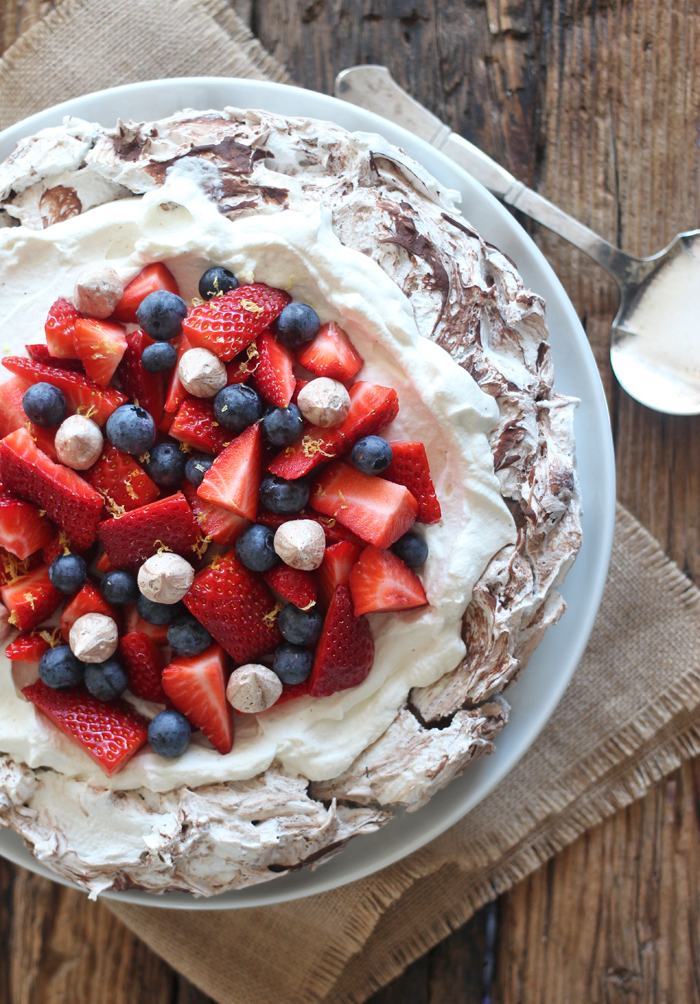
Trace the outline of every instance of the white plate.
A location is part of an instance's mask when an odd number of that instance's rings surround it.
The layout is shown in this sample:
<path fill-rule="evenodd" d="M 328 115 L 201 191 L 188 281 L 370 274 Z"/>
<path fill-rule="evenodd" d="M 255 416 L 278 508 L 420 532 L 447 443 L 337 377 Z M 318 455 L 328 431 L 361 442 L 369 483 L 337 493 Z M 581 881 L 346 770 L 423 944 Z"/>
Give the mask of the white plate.
<path fill-rule="evenodd" d="M 102 894 L 107 897 L 152 906 L 211 909 L 245 907 L 275 903 L 326 891 L 371 874 L 414 851 L 454 824 L 487 795 L 523 755 L 549 719 L 572 676 L 592 630 L 606 579 L 614 526 L 615 480 L 613 445 L 605 397 L 594 358 L 573 306 L 546 259 L 508 211 L 476 181 L 440 152 L 398 126 L 357 107 L 318 93 L 269 82 L 221 78 L 186 78 L 137 83 L 90 94 L 43 111 L 0 133 L 0 161 L 6 157 L 19 139 L 45 127 L 59 124 L 67 113 L 111 127 L 118 118 L 152 121 L 184 108 L 220 109 L 226 105 L 261 108 L 287 116 L 306 116 L 333 121 L 348 129 L 379 133 L 422 163 L 442 184 L 462 192 L 462 212 L 483 236 L 514 259 L 527 285 L 546 298 L 557 390 L 582 400 L 576 416 L 577 462 L 584 504 L 583 547 L 561 590 L 569 607 L 558 625 L 548 631 L 518 684 L 508 694 L 513 714 L 492 755 L 476 762 L 417 813 L 401 813 L 378 833 L 353 840 L 343 852 L 313 872 L 309 868 L 260 885 L 202 900 L 178 892 L 161 896 L 135 891 Z M 16 834 L 0 830 L 0 855 L 53 880 L 63 881 L 36 861 Z"/>

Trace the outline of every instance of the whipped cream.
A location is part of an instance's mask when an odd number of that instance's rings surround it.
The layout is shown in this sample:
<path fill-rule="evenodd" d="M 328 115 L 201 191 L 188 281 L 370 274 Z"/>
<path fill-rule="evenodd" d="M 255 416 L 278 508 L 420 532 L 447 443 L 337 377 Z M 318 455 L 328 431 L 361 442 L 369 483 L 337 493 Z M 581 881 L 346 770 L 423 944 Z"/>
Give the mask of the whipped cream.
<path fill-rule="evenodd" d="M 444 350 L 418 334 L 410 302 L 398 287 L 369 257 L 341 244 L 333 232 L 330 211 L 317 203 L 299 202 L 290 210 L 229 221 L 206 196 L 192 171 L 172 169 L 162 187 L 141 197 L 108 203 L 40 232 L 19 227 L 0 230 L 0 346 L 5 354 L 23 352 L 24 340 L 39 341 L 48 309 L 58 296 L 70 298 L 77 274 L 88 264 L 106 260 L 126 283 L 147 263 L 163 260 L 173 272 L 186 300 L 196 296 L 199 276 L 212 263 L 223 264 L 245 281 L 259 281 L 289 290 L 295 299 L 313 305 L 323 321 L 338 321 L 366 362 L 357 377 L 397 389 L 400 414 L 384 434 L 389 439 L 412 439 L 424 442 L 442 511 L 442 523 L 421 529 L 431 551 L 422 576 L 430 606 L 416 611 L 369 616 L 377 653 L 372 671 L 360 686 L 320 699 L 302 698 L 257 715 L 236 716 L 234 750 L 223 757 L 197 736 L 183 757 L 169 762 L 144 749 L 116 776 L 109 780 L 89 758 L 21 696 L 20 688 L 32 680 L 32 669 L 0 658 L 0 750 L 33 767 L 48 767 L 100 789 L 127 790 L 143 786 L 157 792 L 254 777 L 277 760 L 287 772 L 318 781 L 336 777 L 392 723 L 412 687 L 425 687 L 456 667 L 465 653 L 460 624 L 474 585 L 494 554 L 516 538 L 514 523 L 500 493 L 487 436 L 498 422 L 498 406 Z"/>

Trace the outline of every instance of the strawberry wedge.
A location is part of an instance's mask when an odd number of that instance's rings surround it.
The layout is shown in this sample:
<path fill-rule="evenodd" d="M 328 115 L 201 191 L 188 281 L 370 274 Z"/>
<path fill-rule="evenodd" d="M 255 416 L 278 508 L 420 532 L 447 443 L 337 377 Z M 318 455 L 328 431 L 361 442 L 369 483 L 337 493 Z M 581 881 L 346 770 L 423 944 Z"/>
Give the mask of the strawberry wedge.
<path fill-rule="evenodd" d="M 291 298 L 285 291 L 268 287 L 260 282 L 240 287 L 193 309 L 182 323 L 183 330 L 192 346 L 207 348 L 225 361 L 229 361 L 251 342 L 277 318 Z"/>
<path fill-rule="evenodd" d="M 55 463 L 37 447 L 27 430 L 22 427 L 0 441 L 0 477 L 5 487 L 13 493 L 37 505 L 56 523 L 60 526 L 79 548 L 87 548 L 94 542 L 103 507 L 103 497 L 73 470 Z"/>
<path fill-rule="evenodd" d="M 355 615 L 348 586 L 338 585 L 332 598 L 318 645 L 310 681 L 309 693 L 315 697 L 327 696 L 342 690 L 357 686 L 366 678 L 372 667 L 374 659 L 374 645 L 368 621 Z"/>
<path fill-rule="evenodd" d="M 126 331 L 121 325 L 91 318 L 78 318 L 75 323 L 74 341 L 76 353 L 81 361 L 89 378 L 103 388 L 107 387 L 115 372 L 127 348 Z"/>
<path fill-rule="evenodd" d="M 181 333 L 173 342 L 176 346 L 178 354 L 176 362 L 170 374 L 169 380 L 166 393 L 165 406 L 165 414 L 175 414 L 188 396 L 186 391 L 179 378 L 179 366 L 180 360 L 186 351 L 192 347 L 184 333 Z"/>
<path fill-rule="evenodd" d="M 162 676 L 162 688 L 176 709 L 186 716 L 193 726 L 201 730 L 220 754 L 228 754 L 233 746 L 233 718 L 232 709 L 226 698 L 227 668 L 227 656 L 219 644 L 213 644 L 201 654 L 189 657 L 176 656 L 164 670 Z"/>
<path fill-rule="evenodd" d="M 193 559 L 199 553 L 202 537 L 198 524 L 183 494 L 179 492 L 171 496 L 148 504 L 118 517 L 112 517 L 100 523 L 98 530 L 101 539 L 113 564 L 120 568 L 128 567 L 142 562 L 163 548 Z"/>
<path fill-rule="evenodd" d="M 82 372 L 82 365 L 78 359 L 68 359 L 52 356 L 47 345 L 42 343 L 24 345 L 30 358 L 35 361 L 57 368 L 63 368 L 78 372 Z"/>
<path fill-rule="evenodd" d="M 316 604 L 318 589 L 316 579 L 312 572 L 290 567 L 281 562 L 279 564 L 261 574 L 269 586 L 282 596 L 286 600 L 303 610 L 308 610 Z"/>
<path fill-rule="evenodd" d="M 163 661 L 159 648 L 153 639 L 144 632 L 134 632 L 123 635 L 119 643 L 119 655 L 129 679 L 129 689 L 136 697 L 162 704 L 168 703 L 161 682 Z"/>
<path fill-rule="evenodd" d="M 27 574 L 0 588 L 0 598 L 10 614 L 9 622 L 21 631 L 27 631 L 37 627 L 54 613 L 65 597 L 52 586 L 49 577 L 49 565 L 42 565 Z"/>
<path fill-rule="evenodd" d="M 262 459 L 262 433 L 260 423 L 246 428 L 214 461 L 198 489 L 199 497 L 247 519 L 254 520 L 257 512 L 258 502 L 258 491 L 261 479 Z"/>
<path fill-rule="evenodd" d="M 103 425 L 116 408 L 128 401 L 127 396 L 112 388 L 102 388 L 82 374 L 64 369 L 58 369 L 38 363 L 25 357 L 9 356 L 2 360 L 3 366 L 24 381 L 25 387 L 38 382 L 47 382 L 59 388 L 64 393 L 69 414 L 77 413 L 85 415 L 99 425 Z"/>
<path fill-rule="evenodd" d="M 43 512 L 32 503 L 15 498 L 5 493 L 0 493 L 0 545 L 22 560 L 51 542 L 55 533 L 55 527 Z"/>
<path fill-rule="evenodd" d="M 57 459 L 54 444 L 56 429 L 47 428 L 38 426 L 29 420 L 23 408 L 22 400 L 28 385 L 18 377 L 12 377 L 0 386 L 0 439 L 23 427 L 27 429 L 38 447 L 53 460 Z"/>
<path fill-rule="evenodd" d="M 34 664 L 38 663 L 43 655 L 52 646 L 53 636 L 50 628 L 42 631 L 34 630 L 21 633 L 6 647 L 5 656 L 10 660 Z"/>
<path fill-rule="evenodd" d="M 68 641 L 71 628 L 77 619 L 88 613 L 100 613 L 110 617 L 120 626 L 121 617 L 117 610 L 105 600 L 98 586 L 94 580 L 88 580 L 75 596 L 71 600 L 63 610 L 60 620 L 60 631 L 64 640 Z"/>
<path fill-rule="evenodd" d="M 159 495 L 158 487 L 130 455 L 122 452 L 108 442 L 100 458 L 84 475 L 89 484 L 104 497 L 105 505 L 112 515 L 119 515 L 123 512 L 128 512 L 154 501 Z"/>
<path fill-rule="evenodd" d="M 218 423 L 211 403 L 193 398 L 187 397 L 180 406 L 168 434 L 175 439 L 205 453 L 214 454 L 221 453 L 232 441 L 235 434 Z"/>
<path fill-rule="evenodd" d="M 356 615 L 372 612 L 396 612 L 426 606 L 428 602 L 422 583 L 418 577 L 399 557 L 389 550 L 382 550 L 370 545 L 362 553 L 358 561 L 352 568 L 349 575 L 349 586 Z"/>
<path fill-rule="evenodd" d="M 214 542 L 223 545 L 232 545 L 249 524 L 248 520 L 199 497 L 195 486 L 185 480 L 182 484 L 182 490 L 204 534 Z"/>
<path fill-rule="evenodd" d="M 345 382 L 353 378 L 363 365 L 363 360 L 351 343 L 346 333 L 333 321 L 322 326 L 314 339 L 297 352 L 297 359 L 300 364 L 317 376 L 330 378 Z"/>
<path fill-rule="evenodd" d="M 361 547 L 346 541 L 342 541 L 326 548 L 323 561 L 316 573 L 320 601 L 327 607 L 331 601 L 338 585 L 348 585 L 351 568 L 357 561 L 361 553 Z"/>
<path fill-rule="evenodd" d="M 406 488 L 380 478 L 367 475 L 346 464 L 336 461 L 320 475 L 312 489 L 310 502 L 312 507 L 318 511 L 334 517 L 364 540 L 380 548 L 387 548 L 406 532 L 415 522 L 418 509 L 417 502 Z"/>
<path fill-rule="evenodd" d="M 384 478 L 406 487 L 416 499 L 418 506 L 417 521 L 426 524 L 434 524 L 441 520 L 441 509 L 430 474 L 425 447 L 421 442 L 400 441 L 391 443 L 393 457 L 391 465 L 381 474 Z"/>
<path fill-rule="evenodd" d="M 50 309 L 45 324 L 45 333 L 48 352 L 55 357 L 74 360 L 79 358 L 74 344 L 75 322 L 82 317 L 74 306 L 64 299 L 60 298 L 54 302 Z"/>
<path fill-rule="evenodd" d="M 255 346 L 258 355 L 253 380 L 254 385 L 259 394 L 270 404 L 276 407 L 287 407 L 295 390 L 296 380 L 293 374 L 294 357 L 289 349 L 278 342 L 270 330 L 261 332 L 256 341 Z"/>
<path fill-rule="evenodd" d="M 150 373 L 143 367 L 141 359 L 144 348 L 155 343 L 143 331 L 139 330 L 127 335 L 125 351 L 118 370 L 119 379 L 126 394 L 152 415 L 155 423 L 159 425 L 164 416 L 165 394 L 165 382 L 163 373 Z"/>
<path fill-rule="evenodd" d="M 179 289 L 175 278 L 166 266 L 161 263 L 155 263 L 146 266 L 135 278 L 128 283 L 111 319 L 119 322 L 137 323 L 136 311 L 145 297 L 151 293 L 160 290 L 166 290 L 179 295 Z"/>

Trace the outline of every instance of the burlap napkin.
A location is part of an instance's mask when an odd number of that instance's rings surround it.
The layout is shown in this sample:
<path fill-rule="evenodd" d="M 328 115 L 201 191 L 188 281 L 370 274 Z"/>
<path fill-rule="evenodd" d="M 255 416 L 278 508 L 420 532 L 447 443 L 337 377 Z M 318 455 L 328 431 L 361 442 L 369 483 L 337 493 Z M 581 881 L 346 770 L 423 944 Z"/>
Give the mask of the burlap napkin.
<path fill-rule="evenodd" d="M 602 818 L 644 794 L 651 783 L 700 750 L 700 646 L 699 591 L 664 555 L 651 536 L 620 506 L 609 580 L 592 639 L 567 694 L 537 742 L 497 789 L 461 822 L 417 853 L 378 874 L 344 888 L 285 905 L 239 911 L 186 913 L 110 903 L 111 910 L 167 961 L 221 1004 L 306 1004 L 313 1001 L 360 1002 L 465 920 L 481 905 L 517 881 Z M 0 126 L 77 94 L 137 79 L 201 74 L 285 79 L 284 71 L 262 50 L 223 0 L 67 0 L 21 39 L 0 62 Z"/>

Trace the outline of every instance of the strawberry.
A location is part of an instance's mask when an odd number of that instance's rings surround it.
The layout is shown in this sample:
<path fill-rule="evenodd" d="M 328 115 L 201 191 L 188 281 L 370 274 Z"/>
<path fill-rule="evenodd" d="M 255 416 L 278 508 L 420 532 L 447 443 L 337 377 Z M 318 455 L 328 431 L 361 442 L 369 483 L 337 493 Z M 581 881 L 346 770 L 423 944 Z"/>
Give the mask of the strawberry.
<path fill-rule="evenodd" d="M 231 443 L 235 434 L 221 426 L 217 420 L 211 403 L 188 396 L 181 404 L 169 431 L 170 436 L 200 451 L 211 454 L 218 454 Z"/>
<path fill-rule="evenodd" d="M 10 613 L 10 623 L 21 631 L 27 631 L 35 628 L 48 618 L 58 607 L 65 597 L 53 587 L 49 579 L 49 565 L 41 565 L 23 576 L 0 588 L 0 596 L 4 605 Z"/>
<path fill-rule="evenodd" d="M 367 435 L 379 433 L 397 416 L 399 408 L 397 393 L 392 389 L 362 381 L 353 385 L 349 391 L 351 406 L 345 421 L 338 428 L 322 429 L 307 423 L 299 440 L 279 453 L 272 463 L 267 466 L 270 472 L 291 481 L 304 476 L 321 463 L 349 451 L 357 440 Z"/>
<path fill-rule="evenodd" d="M 41 552 L 36 552 L 25 559 L 21 561 L 13 554 L 0 547 L 0 586 L 11 584 L 21 577 L 25 576 L 31 571 L 41 564 L 48 564 L 44 558 Z"/>
<path fill-rule="evenodd" d="M 361 368 L 364 361 L 353 346 L 344 330 L 333 321 L 322 326 L 314 339 L 297 352 L 296 358 L 299 363 L 317 376 L 330 378 L 345 382 L 351 380 Z"/>
<path fill-rule="evenodd" d="M 164 289 L 179 295 L 179 289 L 174 277 L 163 263 L 155 263 L 146 266 L 126 287 L 121 299 L 112 316 L 112 320 L 131 323 L 137 323 L 136 311 L 145 297 L 152 292 Z"/>
<path fill-rule="evenodd" d="M 12 377 L 1 385 L 0 394 L 0 439 L 23 427 L 27 429 L 38 447 L 53 460 L 57 459 L 54 444 L 56 429 L 44 428 L 36 425 L 28 419 L 23 407 L 22 401 L 28 385 L 18 377 Z"/>
<path fill-rule="evenodd" d="M 184 480 L 182 490 L 204 534 L 216 543 L 223 545 L 230 545 L 234 544 L 241 532 L 249 525 L 248 520 L 199 497 L 195 486 Z"/>
<path fill-rule="evenodd" d="M 48 346 L 42 343 L 28 344 L 25 347 L 30 358 L 35 361 L 58 368 L 63 368 L 79 372 L 82 372 L 83 368 L 82 363 L 77 359 L 67 359 L 51 355 Z"/>
<path fill-rule="evenodd" d="M 109 616 L 120 626 L 121 618 L 116 609 L 105 600 L 97 583 L 89 577 L 85 584 L 71 600 L 63 610 L 60 620 L 60 631 L 63 638 L 68 641 L 71 628 L 77 619 L 87 613 L 100 613 Z"/>
<path fill-rule="evenodd" d="M 44 563 L 51 565 L 55 558 L 62 554 L 69 552 L 80 554 L 83 558 L 87 556 L 86 560 L 90 557 L 89 550 L 91 549 L 84 550 L 77 548 L 64 531 L 59 528 L 54 527 L 54 531 L 51 540 L 41 548 L 41 556 Z"/>
<path fill-rule="evenodd" d="M 277 624 L 277 606 L 266 584 L 255 574 L 238 561 L 234 551 L 230 551 L 196 575 L 193 584 L 183 601 L 190 611 L 207 629 L 237 663 L 243 664 L 261 656 L 273 652 L 282 639 Z"/>
<path fill-rule="evenodd" d="M 141 360 L 143 350 L 154 342 L 143 331 L 139 330 L 126 335 L 126 348 L 118 370 L 118 375 L 124 390 L 131 400 L 137 403 L 151 414 L 158 427 L 164 415 L 165 393 L 165 381 L 163 373 L 149 373 L 143 366 Z"/>
<path fill-rule="evenodd" d="M 168 644 L 167 635 L 168 625 L 153 625 L 141 619 L 136 608 L 136 602 L 125 605 L 125 632 L 145 634 L 157 644 L 164 646 Z"/>
<path fill-rule="evenodd" d="M 119 644 L 119 657 L 129 677 L 129 688 L 136 697 L 162 704 L 168 703 L 161 683 L 162 663 L 163 662 L 159 648 L 153 639 L 144 632 L 130 632 L 121 638 Z"/>
<path fill-rule="evenodd" d="M 276 407 L 286 407 L 290 402 L 295 388 L 296 380 L 293 374 L 294 357 L 289 349 L 276 341 L 271 331 L 265 330 L 258 336 L 255 345 L 258 356 L 253 379 L 256 390 L 268 403 Z"/>
<path fill-rule="evenodd" d="M 319 523 L 324 530 L 328 546 L 344 540 L 362 547 L 366 544 L 354 533 L 342 525 L 333 517 L 326 516 L 316 512 L 312 509 L 304 508 L 297 513 L 291 514 L 277 514 L 261 509 L 254 520 L 275 530 L 284 523 L 290 520 L 303 519 L 311 519 Z"/>
<path fill-rule="evenodd" d="M 48 350 L 51 355 L 63 359 L 79 359 L 74 344 L 75 324 L 81 317 L 80 313 L 66 299 L 57 299 L 50 309 L 45 324 L 45 332 Z"/>
<path fill-rule="evenodd" d="M 130 455 L 122 452 L 108 442 L 104 451 L 99 459 L 84 475 L 87 482 L 104 498 L 105 504 L 112 515 L 120 515 L 124 512 L 128 512 L 154 501 L 159 495 L 158 487 Z"/>
<path fill-rule="evenodd" d="M 315 697 L 323 697 L 348 688 L 358 686 L 369 675 L 374 659 L 374 645 L 368 621 L 363 617 L 357 617 L 354 612 L 350 592 L 347 586 L 337 585 L 328 610 L 317 649 L 310 681 L 310 694 Z"/>
<path fill-rule="evenodd" d="M 371 612 L 386 612 L 408 610 L 427 605 L 428 601 L 422 584 L 419 578 L 399 557 L 389 550 L 382 550 L 370 545 L 362 553 L 357 563 L 352 567 L 349 577 L 349 586 L 356 616 Z"/>
<path fill-rule="evenodd" d="M 258 503 L 258 494 L 262 471 L 262 433 L 260 424 L 256 423 L 243 431 L 214 461 L 198 489 L 198 496 L 247 519 L 255 519 Z"/>
<path fill-rule="evenodd" d="M 285 599 L 301 609 L 307 610 L 314 606 L 317 598 L 317 584 L 315 576 L 310 572 L 296 569 L 281 563 L 261 574 L 267 584 Z"/>
<path fill-rule="evenodd" d="M 350 542 L 343 541 L 326 548 L 323 561 L 316 573 L 320 600 L 326 606 L 330 605 L 335 589 L 339 585 L 347 585 L 352 567 L 359 558 L 362 548 Z"/>
<path fill-rule="evenodd" d="M 6 647 L 5 655 L 9 660 L 35 664 L 39 662 L 42 656 L 49 648 L 54 647 L 59 639 L 59 632 L 48 629 L 34 630 L 21 633 Z"/>
<path fill-rule="evenodd" d="M 179 363 L 182 355 L 192 347 L 183 331 L 174 342 L 178 350 L 177 360 L 171 372 L 167 389 L 165 404 L 165 412 L 172 414 L 176 413 L 183 402 L 188 396 L 179 378 Z"/>
<path fill-rule="evenodd" d="M 49 517 L 63 529 L 79 548 L 88 548 L 95 539 L 103 505 L 102 498 L 87 482 L 71 469 L 55 463 L 45 454 L 38 449 L 27 430 L 22 427 L 0 441 L 0 476 L 8 490 L 36 504 L 47 513 Z"/>
<path fill-rule="evenodd" d="M 82 374 L 63 369 L 59 369 L 44 365 L 22 357 L 11 356 L 1 360 L 4 366 L 23 380 L 25 387 L 38 382 L 47 382 L 61 389 L 66 397 L 67 409 L 69 414 L 77 413 L 85 415 L 101 426 L 115 409 L 127 401 L 127 396 L 112 388 L 102 388 Z"/>
<path fill-rule="evenodd" d="M 95 564 L 96 571 L 102 574 L 106 574 L 107 572 L 115 570 L 116 566 L 112 564 L 106 551 L 103 551 Z"/>
<path fill-rule="evenodd" d="M 193 309 L 183 322 L 183 329 L 192 346 L 207 348 L 225 361 L 230 360 L 251 342 L 278 317 L 283 308 L 292 298 L 284 291 L 271 288 L 260 282 L 240 287 Z"/>
<path fill-rule="evenodd" d="M 75 323 L 74 341 L 76 354 L 81 361 L 89 378 L 103 388 L 108 386 L 127 348 L 127 343 L 125 329 L 120 325 L 106 321 L 89 318 L 78 318 Z"/>
<path fill-rule="evenodd" d="M 417 502 L 406 488 L 375 476 L 369 476 L 344 463 L 337 461 L 328 466 L 316 481 L 311 494 L 311 505 L 316 510 L 335 517 L 364 540 L 378 547 L 387 548 L 408 530 L 415 521 L 418 509 Z"/>
<path fill-rule="evenodd" d="M 300 697 L 309 695 L 311 686 L 311 676 L 301 683 L 297 684 L 283 684 L 283 688 L 282 693 L 275 703 L 272 707 L 275 708 L 286 702 Z"/>
<path fill-rule="evenodd" d="M 32 503 L 17 499 L 6 493 L 0 493 L 0 545 L 22 560 L 49 543 L 54 537 L 55 527 L 42 511 Z"/>
<path fill-rule="evenodd" d="M 233 744 L 233 719 L 232 710 L 226 698 L 227 660 L 224 650 L 217 644 L 213 644 L 199 655 L 189 657 L 176 656 L 164 670 L 162 676 L 162 687 L 176 709 L 186 716 L 192 725 L 202 731 L 218 752 L 224 755 L 230 752 Z"/>
<path fill-rule="evenodd" d="M 390 443 L 393 454 L 392 464 L 382 474 L 383 478 L 406 487 L 418 502 L 417 521 L 427 524 L 434 524 L 441 520 L 441 509 L 430 475 L 424 443 L 401 441 Z"/>
<path fill-rule="evenodd" d="M 86 752 L 107 776 L 111 777 L 124 767 L 134 754 L 147 743 L 149 721 L 124 700 L 103 702 L 94 697 L 83 687 L 66 690 L 56 690 L 48 687 L 41 680 L 23 689 L 22 693 L 64 733 Z"/>
<path fill-rule="evenodd" d="M 173 551 L 193 560 L 200 549 L 202 538 L 197 522 L 183 494 L 179 492 L 171 496 L 148 504 L 117 517 L 110 518 L 100 523 L 98 532 L 112 562 L 120 568 L 143 562 L 162 548 Z"/>
<path fill-rule="evenodd" d="M 231 361 L 226 363 L 227 381 L 227 385 L 242 383 L 246 382 L 255 371 L 259 354 L 255 343 L 251 343 L 247 348 Z"/>

